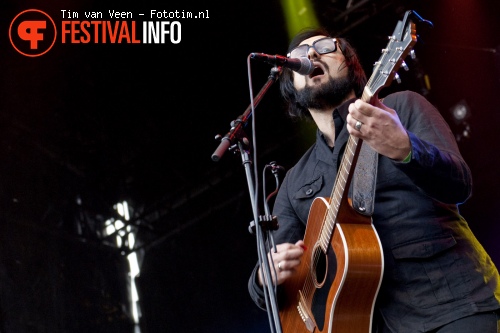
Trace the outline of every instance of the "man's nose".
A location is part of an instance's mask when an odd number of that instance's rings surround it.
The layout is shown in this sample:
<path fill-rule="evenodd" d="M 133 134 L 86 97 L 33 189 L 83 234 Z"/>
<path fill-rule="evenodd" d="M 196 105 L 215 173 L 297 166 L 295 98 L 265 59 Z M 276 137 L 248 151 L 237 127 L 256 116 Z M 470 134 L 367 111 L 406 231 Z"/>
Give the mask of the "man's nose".
<path fill-rule="evenodd" d="M 307 54 L 308 58 L 313 60 L 319 58 L 320 56 L 320 54 L 314 49 L 316 48 L 310 47 L 309 46 L 308 52 Z"/>

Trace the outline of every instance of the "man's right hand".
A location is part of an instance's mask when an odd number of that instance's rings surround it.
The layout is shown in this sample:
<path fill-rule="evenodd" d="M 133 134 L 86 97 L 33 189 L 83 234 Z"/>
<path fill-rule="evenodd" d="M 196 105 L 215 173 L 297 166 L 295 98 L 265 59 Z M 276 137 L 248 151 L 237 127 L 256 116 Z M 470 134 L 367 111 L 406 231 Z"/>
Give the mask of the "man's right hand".
<path fill-rule="evenodd" d="M 303 240 L 298 240 L 295 244 L 287 243 L 280 244 L 276 246 L 276 252 L 272 251 L 268 253 L 268 258 L 271 269 L 272 283 L 275 285 L 279 285 L 289 278 L 295 273 L 296 269 L 300 264 L 302 256 L 306 250 Z M 262 271 L 262 267 L 259 267 L 258 274 L 259 285 L 263 286 L 264 282 Z"/>

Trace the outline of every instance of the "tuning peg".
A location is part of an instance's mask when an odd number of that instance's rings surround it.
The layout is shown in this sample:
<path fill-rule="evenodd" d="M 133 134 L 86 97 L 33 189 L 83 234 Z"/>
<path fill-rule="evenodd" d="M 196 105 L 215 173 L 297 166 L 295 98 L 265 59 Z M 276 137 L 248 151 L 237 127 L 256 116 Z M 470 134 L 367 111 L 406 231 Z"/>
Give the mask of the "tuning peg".
<path fill-rule="evenodd" d="M 416 54 L 414 50 L 413 49 L 410 51 L 410 55 L 411 59 L 414 59 L 412 60 L 416 59 Z"/>
<path fill-rule="evenodd" d="M 399 84 L 402 82 L 400 77 L 398 73 L 395 73 L 394 76 L 394 78 L 397 82 Z"/>
<path fill-rule="evenodd" d="M 407 65 L 405 61 L 402 61 L 401 65 L 404 69 L 405 71 L 409 71 L 409 67 Z"/>

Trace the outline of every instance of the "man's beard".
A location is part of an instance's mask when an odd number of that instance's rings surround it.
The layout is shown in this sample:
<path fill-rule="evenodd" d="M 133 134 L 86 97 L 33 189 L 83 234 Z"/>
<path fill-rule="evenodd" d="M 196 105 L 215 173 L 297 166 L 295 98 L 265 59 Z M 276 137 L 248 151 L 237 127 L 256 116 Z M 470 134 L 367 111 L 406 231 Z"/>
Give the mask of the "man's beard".
<path fill-rule="evenodd" d="M 297 91 L 297 102 L 302 106 L 309 109 L 329 110 L 340 105 L 353 90 L 353 86 L 349 77 L 334 79 L 330 77 L 329 81 L 317 87 L 306 86 L 303 90 Z"/>

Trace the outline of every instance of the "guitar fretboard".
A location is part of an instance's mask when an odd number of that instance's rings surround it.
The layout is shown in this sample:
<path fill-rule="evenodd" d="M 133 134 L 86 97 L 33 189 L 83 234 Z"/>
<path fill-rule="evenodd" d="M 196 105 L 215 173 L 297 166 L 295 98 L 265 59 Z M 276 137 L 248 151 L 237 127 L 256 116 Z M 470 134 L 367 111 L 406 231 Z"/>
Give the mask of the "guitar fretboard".
<path fill-rule="evenodd" d="M 339 208 L 343 200 L 346 200 L 343 195 L 347 195 L 346 189 L 348 189 L 360 150 L 362 142 L 359 138 L 350 135 L 346 147 L 330 198 L 330 205 L 326 212 L 321 232 L 319 241 L 323 251 L 327 252 L 328 247 L 330 243 L 334 228 Z"/>

